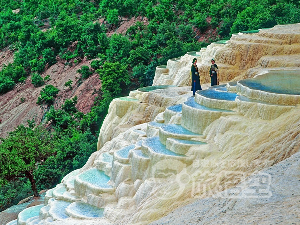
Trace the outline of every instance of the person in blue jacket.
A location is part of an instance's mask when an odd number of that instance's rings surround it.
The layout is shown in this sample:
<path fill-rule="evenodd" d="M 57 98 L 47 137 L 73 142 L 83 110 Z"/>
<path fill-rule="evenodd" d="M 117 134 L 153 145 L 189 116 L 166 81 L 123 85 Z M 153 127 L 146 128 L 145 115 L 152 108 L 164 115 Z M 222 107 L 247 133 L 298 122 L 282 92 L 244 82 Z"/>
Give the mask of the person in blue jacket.
<path fill-rule="evenodd" d="M 198 90 L 202 90 L 200 82 L 200 76 L 197 65 L 197 60 L 195 57 L 193 60 L 193 63 L 191 67 L 192 81 L 192 86 L 191 91 L 193 91 L 193 96 L 195 96 L 195 92 Z"/>

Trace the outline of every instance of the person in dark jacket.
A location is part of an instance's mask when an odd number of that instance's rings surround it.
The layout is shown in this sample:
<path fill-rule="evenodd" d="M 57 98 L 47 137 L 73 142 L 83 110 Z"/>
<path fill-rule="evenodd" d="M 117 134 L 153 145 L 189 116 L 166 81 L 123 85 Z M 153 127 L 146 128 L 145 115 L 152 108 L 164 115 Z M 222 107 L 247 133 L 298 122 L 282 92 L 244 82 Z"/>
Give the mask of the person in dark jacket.
<path fill-rule="evenodd" d="M 197 65 L 197 60 L 195 57 L 193 60 L 193 63 L 191 67 L 192 81 L 192 86 L 191 91 L 193 91 L 193 96 L 194 96 L 196 91 L 198 90 L 202 90 L 200 83 L 200 76 Z"/>
<path fill-rule="evenodd" d="M 218 83 L 218 76 L 217 78 L 218 72 L 218 67 L 216 63 L 215 65 L 215 61 L 213 58 L 211 61 L 212 64 L 210 68 L 210 72 L 208 73 L 210 73 L 211 81 L 211 86 L 217 85 Z"/>

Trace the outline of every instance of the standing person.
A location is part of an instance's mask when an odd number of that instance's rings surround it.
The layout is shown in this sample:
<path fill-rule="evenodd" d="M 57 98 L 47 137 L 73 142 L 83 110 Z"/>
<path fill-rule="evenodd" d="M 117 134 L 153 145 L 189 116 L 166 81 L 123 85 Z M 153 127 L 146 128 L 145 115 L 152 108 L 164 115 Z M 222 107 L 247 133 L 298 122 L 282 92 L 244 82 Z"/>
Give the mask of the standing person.
<path fill-rule="evenodd" d="M 215 61 L 213 58 L 211 61 L 212 64 L 210 68 L 211 85 L 212 86 L 217 85 L 218 83 L 218 76 L 217 78 L 218 72 L 218 67 L 216 63 L 215 65 Z"/>
<path fill-rule="evenodd" d="M 200 83 L 200 77 L 197 65 L 197 60 L 195 57 L 193 60 L 193 63 L 191 67 L 192 81 L 192 86 L 191 91 L 193 91 L 193 96 L 195 96 L 195 92 L 198 90 L 202 90 Z"/>

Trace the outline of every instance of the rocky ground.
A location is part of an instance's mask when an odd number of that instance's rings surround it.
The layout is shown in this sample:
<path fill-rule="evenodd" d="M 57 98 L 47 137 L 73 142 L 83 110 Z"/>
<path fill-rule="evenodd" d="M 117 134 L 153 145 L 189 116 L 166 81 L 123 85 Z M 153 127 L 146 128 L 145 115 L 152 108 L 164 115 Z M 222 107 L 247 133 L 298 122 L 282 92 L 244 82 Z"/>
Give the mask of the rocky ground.
<path fill-rule="evenodd" d="M 222 224 L 226 225 L 233 224 L 239 224 L 243 225 L 248 224 L 300 224 L 300 153 L 297 153 L 289 158 L 253 176 L 246 182 L 242 183 L 236 188 L 231 189 L 221 193 L 219 198 L 213 198 L 213 197 L 197 200 L 191 204 L 179 208 L 160 220 L 153 222 L 152 225 L 167 224 Z M 228 193 L 238 193 L 238 194 L 229 196 Z"/>

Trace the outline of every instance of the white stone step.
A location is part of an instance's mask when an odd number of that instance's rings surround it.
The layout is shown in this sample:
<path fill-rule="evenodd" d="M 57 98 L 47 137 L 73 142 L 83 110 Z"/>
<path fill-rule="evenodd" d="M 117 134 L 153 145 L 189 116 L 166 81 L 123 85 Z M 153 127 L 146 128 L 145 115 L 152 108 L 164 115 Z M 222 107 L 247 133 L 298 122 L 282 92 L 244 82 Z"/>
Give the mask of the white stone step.
<path fill-rule="evenodd" d="M 128 164 L 129 162 L 129 157 L 128 159 L 129 151 L 133 150 L 136 146 L 137 145 L 132 144 L 114 152 L 113 158 L 113 162 L 117 161 L 124 164 Z"/>
<path fill-rule="evenodd" d="M 187 165 L 191 164 L 193 160 L 193 156 L 189 157 L 183 154 L 179 154 L 169 150 L 164 144 L 162 144 L 158 137 L 147 138 L 143 143 L 142 152 L 145 154 L 149 155 L 150 160 L 152 165 L 164 160 L 165 160 L 167 164 L 167 160 L 171 160 L 171 159 L 179 161 Z"/>
<path fill-rule="evenodd" d="M 45 205 L 45 206 L 41 208 L 39 214 L 39 218 L 42 220 L 47 218 L 51 215 L 49 215 L 50 206 L 49 205 Z"/>
<path fill-rule="evenodd" d="M 187 101 L 183 103 L 182 108 L 182 116 L 181 123 L 182 127 L 183 127 L 189 130 L 198 134 L 202 134 L 206 127 L 212 123 L 214 121 L 222 116 L 232 115 L 237 113 L 235 111 L 220 109 L 215 108 L 211 108 L 201 105 L 198 104 L 193 97 L 189 97 Z"/>
<path fill-rule="evenodd" d="M 75 178 L 79 172 L 80 170 L 81 169 L 76 169 L 78 170 L 75 170 L 70 173 L 63 178 L 62 182 L 66 187 L 67 190 L 70 191 L 74 189 L 74 182 Z"/>
<path fill-rule="evenodd" d="M 48 203 L 50 207 L 49 212 L 50 217 L 55 221 L 56 220 L 62 220 L 68 218 L 69 216 L 67 215 L 65 210 L 71 203 L 66 201 L 56 200 L 52 198 L 53 199 L 50 199 Z"/>
<path fill-rule="evenodd" d="M 207 143 L 201 141 L 187 140 L 183 140 L 171 138 L 168 138 L 166 144 L 166 148 L 173 152 L 174 152 L 178 154 L 187 155 L 187 154 L 191 148 L 192 147 L 200 147 L 207 144 Z"/>
<path fill-rule="evenodd" d="M 33 217 L 29 219 L 26 221 L 26 225 L 35 225 L 40 223 L 41 221 L 39 217 L 40 216 L 35 216 L 37 217 Z"/>
<path fill-rule="evenodd" d="M 110 181 L 110 177 L 106 175 L 103 171 L 100 171 L 96 168 L 92 168 L 88 170 L 87 170 L 80 174 L 76 176 L 75 183 L 74 182 L 75 186 L 74 185 L 76 195 L 81 197 L 86 196 L 89 194 L 92 194 L 97 195 L 103 193 L 112 193 L 114 192 L 114 188 L 110 185 L 107 183 Z"/>
<path fill-rule="evenodd" d="M 115 188 L 116 187 L 122 182 L 125 180 L 131 179 L 131 164 L 125 164 L 115 160 L 116 161 L 113 161 L 112 171 L 112 175 L 111 178 L 114 183 Z"/>
<path fill-rule="evenodd" d="M 159 113 L 156 117 L 155 116 L 154 122 L 160 123 L 164 123 L 165 122 L 164 117 L 164 112 Z"/>
<path fill-rule="evenodd" d="M 16 219 L 12 221 L 11 221 L 5 225 L 18 225 L 18 220 Z"/>
<path fill-rule="evenodd" d="M 103 217 L 103 213 L 104 209 L 93 206 L 90 205 L 85 203 L 79 202 L 75 202 L 71 204 L 66 208 L 66 213 L 71 217 L 81 219 L 92 219 L 99 218 Z"/>
<path fill-rule="evenodd" d="M 237 106 L 237 104 L 235 100 L 237 96 L 237 94 L 223 90 L 224 86 L 215 86 L 212 88 L 210 88 L 206 90 L 198 91 L 195 94 L 195 102 L 200 105 L 210 108 L 222 109 L 227 110 L 234 110 Z"/>
<path fill-rule="evenodd" d="M 170 122 L 172 117 L 178 115 L 176 114 L 181 114 L 182 110 L 182 104 L 176 104 L 178 105 L 171 106 L 166 109 L 164 113 L 164 120 L 166 124 Z"/>
<path fill-rule="evenodd" d="M 112 163 L 113 159 L 113 155 L 108 152 L 103 152 L 97 160 L 95 160 L 95 165 L 98 170 L 103 171 L 104 171 L 107 176 L 111 176 Z"/>
<path fill-rule="evenodd" d="M 187 140 L 197 139 L 198 138 L 202 136 L 200 135 L 189 130 L 188 130 L 182 126 L 174 124 L 167 124 L 169 125 L 164 125 L 160 127 L 159 134 L 159 138 L 161 142 L 161 143 L 165 145 L 166 143 L 167 138 L 173 138 Z"/>
<path fill-rule="evenodd" d="M 261 75 L 251 79 L 240 80 L 237 84 L 237 90 L 239 94 L 247 97 L 251 99 L 256 99 L 265 102 L 281 105 L 289 105 L 293 106 L 300 103 L 300 91 L 299 86 L 300 84 L 298 71 L 289 70 L 277 71 L 269 71 L 269 73 Z"/>
<path fill-rule="evenodd" d="M 165 125 L 164 123 L 160 123 L 153 121 L 148 123 L 147 124 L 147 137 L 152 137 L 157 136 L 159 132 L 159 128 L 164 125 Z"/>
<path fill-rule="evenodd" d="M 132 152 L 131 150 L 129 157 L 130 157 L 131 169 L 131 175 L 133 182 L 137 180 L 138 179 L 143 180 L 144 177 L 146 172 L 148 169 L 150 160 L 149 156 L 145 154 L 140 150 L 133 150 Z"/>
<path fill-rule="evenodd" d="M 46 193 L 44 199 L 44 204 L 47 205 L 49 200 L 49 199 L 53 198 L 53 190 L 56 188 L 51 188 L 53 189 L 49 189 Z"/>
<path fill-rule="evenodd" d="M 38 217 L 39 215 L 40 210 L 44 205 L 42 204 L 40 205 L 34 206 L 27 208 L 19 213 L 18 217 L 17 221 L 18 219 L 18 225 L 26 225 L 27 220 L 28 220 L 34 217 Z"/>
<path fill-rule="evenodd" d="M 86 203 L 92 206 L 98 207 L 99 208 L 103 208 L 107 206 L 108 204 L 117 203 L 117 198 L 114 192 L 113 194 L 110 193 L 103 193 L 101 194 L 95 195 L 91 194 L 87 195 L 86 199 Z"/>
<path fill-rule="evenodd" d="M 265 120 L 271 120 L 275 119 L 284 113 L 288 112 L 289 111 L 294 108 L 296 107 L 294 106 L 284 105 L 280 105 L 272 104 L 267 102 L 263 102 L 259 100 L 254 99 L 250 99 L 244 96 L 240 96 L 236 98 L 237 104 L 237 111 L 244 116 L 252 119 L 259 118 Z"/>

